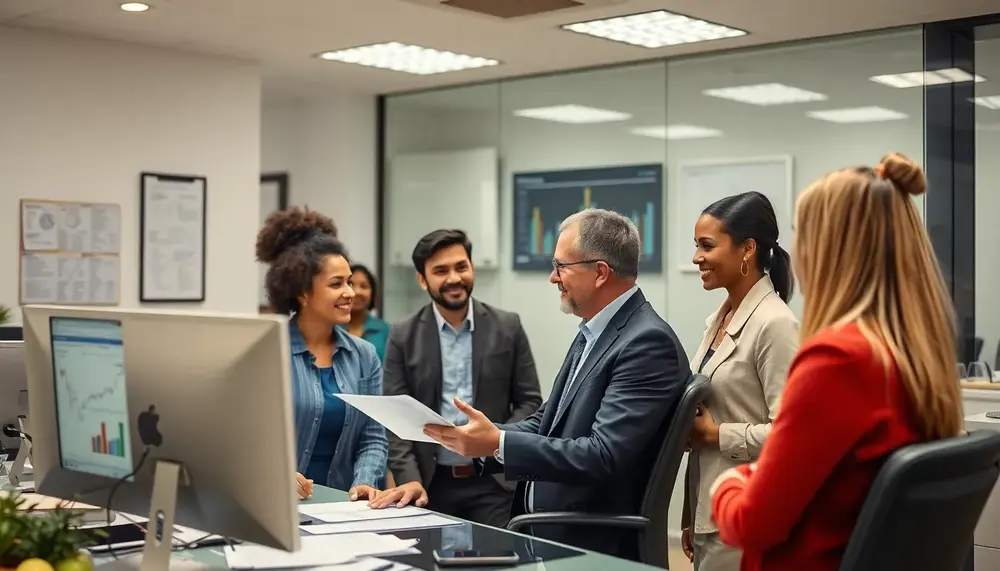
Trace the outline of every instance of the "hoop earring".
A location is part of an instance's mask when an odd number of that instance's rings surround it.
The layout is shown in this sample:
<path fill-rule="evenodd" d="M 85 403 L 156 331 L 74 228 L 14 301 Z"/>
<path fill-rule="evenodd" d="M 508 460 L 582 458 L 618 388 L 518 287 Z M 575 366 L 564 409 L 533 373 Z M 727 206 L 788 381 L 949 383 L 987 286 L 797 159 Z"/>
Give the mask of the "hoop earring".
<path fill-rule="evenodd" d="M 741 264 L 740 268 L 740 272 L 743 277 L 748 276 L 749 272 L 749 266 L 746 259 L 744 259 Z"/>

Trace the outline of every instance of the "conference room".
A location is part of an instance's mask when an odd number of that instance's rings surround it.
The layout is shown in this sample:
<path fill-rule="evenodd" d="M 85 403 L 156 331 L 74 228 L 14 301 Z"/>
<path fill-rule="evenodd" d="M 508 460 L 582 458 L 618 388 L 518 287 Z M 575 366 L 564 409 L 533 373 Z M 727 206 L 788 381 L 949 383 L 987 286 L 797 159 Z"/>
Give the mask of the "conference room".
<path fill-rule="evenodd" d="M 824 173 L 850 165 L 874 165 L 890 150 L 913 157 L 927 172 L 930 191 L 912 199 L 925 223 L 959 320 L 959 375 L 966 416 L 1000 411 L 1000 305 L 992 298 L 997 240 L 994 150 L 1000 145 L 1000 31 L 987 1 L 951 6 L 898 2 L 890 9 L 774 6 L 784 17 L 683 2 L 596 1 L 542 14 L 493 17 L 427 0 L 370 0 L 363 6 L 224 1 L 212 7 L 179 0 L 149 2 L 145 11 L 128 12 L 118 3 L 86 7 L 58 0 L 12 1 L 0 8 L 0 52 L 18 56 L 0 59 L 0 169 L 9 248 L 0 250 L 0 264 L 12 269 L 0 283 L 0 306 L 9 307 L 3 337 L 47 340 L 48 325 L 34 330 L 20 308 L 35 304 L 66 306 L 69 312 L 177 312 L 191 317 L 220 313 L 272 321 L 264 281 L 267 265 L 255 261 L 255 237 L 269 214 L 292 205 L 306 206 L 333 219 L 351 262 L 367 265 L 378 282 L 371 314 L 393 325 L 409 318 L 430 302 L 415 275 L 410 253 L 421 236 L 440 228 L 463 228 L 472 243 L 476 301 L 517 314 L 530 345 L 543 400 L 548 400 L 580 321 L 562 313 L 549 273 L 560 220 L 587 205 L 621 211 L 638 226 L 643 245 L 638 285 L 655 311 L 671 325 L 690 359 L 725 294 L 703 291 L 693 258 L 693 225 L 708 202 L 746 191 L 762 191 L 775 207 L 783 247 L 791 249 L 796 194 Z M 395 564 L 434 569 L 433 551 L 514 551 L 526 568 L 640 569 L 641 565 L 528 537 L 531 529 L 497 530 L 466 522 L 397 532 L 402 541 L 419 539 L 418 554 L 385 556 Z M 748 32 L 728 38 L 647 48 L 560 29 L 561 25 L 667 9 Z M 337 61 L 336 50 L 393 40 L 492 59 L 497 65 L 440 73 L 413 73 Z M 663 548 L 638 559 L 659 568 L 691 568 L 681 549 L 684 450 L 664 474 L 667 490 L 631 516 L 655 520 L 635 536 Z M 156 194 L 174 186 L 192 192 L 195 215 L 186 286 L 156 281 L 168 260 L 158 252 Z M 109 217 L 110 247 L 32 246 L 26 225 L 41 224 L 45 214 L 100 209 Z M 28 413 L 26 374 L 0 355 L 0 423 L 17 428 L 17 416 Z M 990 569 L 1000 559 L 1000 536 L 991 536 L 1000 507 L 986 504 L 967 569 Z M 223 567 L 226 546 L 215 544 L 181 558 Z M 636 196 L 602 192 L 601 185 L 623 177 L 638 182 Z M 325 506 L 347 499 L 343 493 L 319 488 L 309 503 Z M 16 433 L 2 438 L 11 464 L 25 440 Z M 193 334 L 174 351 L 212 345 L 211 337 Z M 84 259 L 88 278 L 64 278 L 73 259 Z M 801 319 L 802 298 L 796 294 L 789 307 Z M 49 465 L 61 473 L 60 458 L 47 453 Z M 323 521 L 323 506 L 303 515 Z"/>

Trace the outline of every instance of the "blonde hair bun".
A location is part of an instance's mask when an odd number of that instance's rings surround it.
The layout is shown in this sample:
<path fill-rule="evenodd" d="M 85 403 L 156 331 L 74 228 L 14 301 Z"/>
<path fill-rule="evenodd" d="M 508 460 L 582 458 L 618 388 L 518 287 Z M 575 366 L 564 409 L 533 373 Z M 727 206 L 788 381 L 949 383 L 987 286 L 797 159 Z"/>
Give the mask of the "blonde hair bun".
<path fill-rule="evenodd" d="M 914 161 L 901 153 L 893 152 L 883 157 L 880 164 L 884 177 L 892 181 L 905 192 L 911 195 L 923 195 L 927 189 L 927 181 L 923 169 Z"/>

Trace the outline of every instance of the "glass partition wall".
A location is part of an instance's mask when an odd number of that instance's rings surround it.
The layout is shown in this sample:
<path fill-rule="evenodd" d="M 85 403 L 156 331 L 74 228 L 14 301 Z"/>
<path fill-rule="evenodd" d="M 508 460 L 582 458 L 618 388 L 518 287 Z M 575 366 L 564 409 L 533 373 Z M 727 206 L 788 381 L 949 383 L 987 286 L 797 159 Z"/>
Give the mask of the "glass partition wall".
<path fill-rule="evenodd" d="M 385 317 L 391 321 L 403 319 L 430 300 L 417 284 L 409 254 L 420 235 L 441 227 L 466 229 L 473 238 L 476 269 L 475 298 L 521 315 L 546 396 L 579 323 L 559 310 L 558 295 L 546 272 L 554 231 L 562 217 L 588 205 L 611 207 L 632 216 L 642 231 L 644 256 L 639 282 L 648 299 L 677 332 L 690 355 L 702 338 L 706 317 L 719 306 L 722 292 L 704 292 L 692 265 L 693 226 L 701 208 L 720 196 L 751 190 L 767 193 L 775 206 L 781 228 L 780 243 L 790 250 L 795 193 L 826 172 L 850 165 L 875 165 L 886 152 L 900 151 L 923 163 L 925 159 L 927 89 L 919 79 L 926 65 L 925 30 L 916 28 L 499 82 L 387 97 L 385 102 L 383 283 Z M 681 493 L 676 492 L 671 511 L 671 534 L 678 537 Z M 951 234 L 955 225 L 940 214 L 934 224 L 939 237 Z M 931 186 L 932 195 L 953 193 L 951 181 Z M 797 298 L 791 306 L 799 314 Z"/>

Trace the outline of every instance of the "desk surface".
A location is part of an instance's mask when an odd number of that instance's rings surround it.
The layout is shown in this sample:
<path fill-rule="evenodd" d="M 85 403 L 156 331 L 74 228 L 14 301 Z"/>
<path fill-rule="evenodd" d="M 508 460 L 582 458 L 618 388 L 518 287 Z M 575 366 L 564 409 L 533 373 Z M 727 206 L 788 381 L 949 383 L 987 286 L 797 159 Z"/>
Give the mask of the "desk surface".
<path fill-rule="evenodd" d="M 431 554 L 434 549 L 462 548 L 514 550 L 520 554 L 533 554 L 538 562 L 503 568 L 518 571 L 638 571 L 655 569 L 652 567 L 596 553 L 580 551 L 572 548 L 522 535 L 467 522 L 463 526 L 395 532 L 398 537 L 421 539 L 418 548 L 421 554 L 388 558 L 425 570 L 438 570 Z M 177 553 L 176 558 L 191 559 L 223 569 L 227 568 L 221 547 L 208 547 Z M 347 494 L 340 491 L 316 486 L 313 498 L 304 503 L 347 501 Z M 472 545 L 461 544 L 471 539 Z"/>

